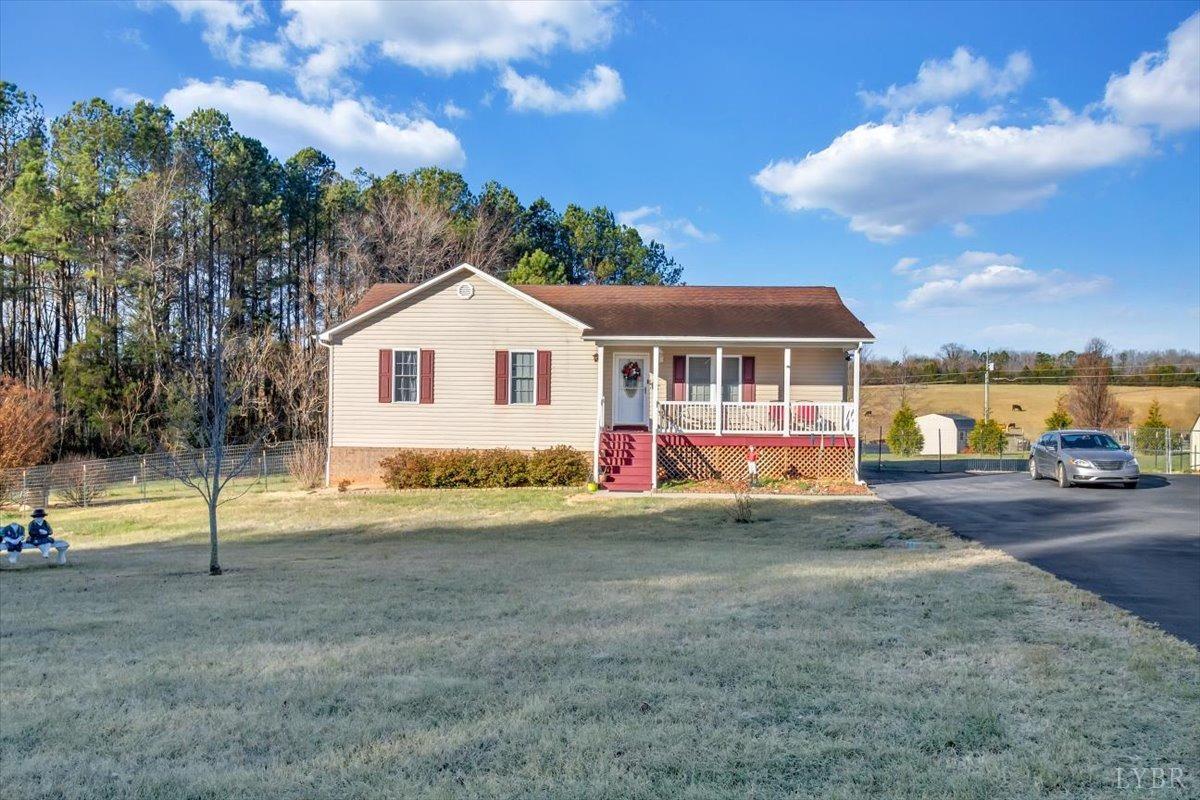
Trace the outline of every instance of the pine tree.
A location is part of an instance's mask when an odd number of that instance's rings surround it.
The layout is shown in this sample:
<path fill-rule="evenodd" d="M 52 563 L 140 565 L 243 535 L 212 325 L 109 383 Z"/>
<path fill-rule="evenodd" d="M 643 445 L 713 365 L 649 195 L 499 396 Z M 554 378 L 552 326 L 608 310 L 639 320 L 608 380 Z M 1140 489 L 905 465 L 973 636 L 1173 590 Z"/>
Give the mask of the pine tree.
<path fill-rule="evenodd" d="M 924 447 L 924 438 L 916 423 L 915 416 L 907 403 L 903 403 L 894 416 L 886 438 L 889 450 L 893 453 L 908 457 L 918 452 Z"/>
<path fill-rule="evenodd" d="M 1060 430 L 1068 428 L 1072 425 L 1072 420 L 1066 409 L 1066 399 L 1065 395 L 1060 395 L 1055 410 L 1046 419 L 1044 423 L 1047 430 Z"/>
<path fill-rule="evenodd" d="M 969 443 L 972 450 L 978 453 L 995 454 L 1002 454 L 1006 437 L 1004 430 L 996 420 L 990 418 L 985 420 L 979 420 L 969 435 Z"/>
<path fill-rule="evenodd" d="M 1162 448 L 1166 433 L 1167 425 L 1161 414 L 1161 405 L 1156 398 L 1148 408 L 1146 419 L 1136 430 L 1135 439 L 1138 450 L 1154 450 Z"/>

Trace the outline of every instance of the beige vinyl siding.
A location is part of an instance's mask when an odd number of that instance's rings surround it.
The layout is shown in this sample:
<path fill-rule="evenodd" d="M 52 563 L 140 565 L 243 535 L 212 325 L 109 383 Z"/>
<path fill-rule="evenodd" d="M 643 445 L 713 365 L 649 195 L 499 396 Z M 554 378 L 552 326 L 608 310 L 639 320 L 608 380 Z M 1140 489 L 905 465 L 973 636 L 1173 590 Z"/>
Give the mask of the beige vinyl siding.
<path fill-rule="evenodd" d="M 844 351 L 837 348 L 805 348 L 795 347 L 792 356 L 792 399 L 819 402 L 843 401 L 845 392 L 847 371 Z M 756 400 L 760 402 L 779 402 L 783 400 L 784 356 L 782 348 L 752 348 L 729 346 L 724 349 L 724 356 L 754 356 L 755 363 Z M 659 386 L 661 400 L 670 400 L 674 355 L 700 355 L 715 356 L 715 348 L 665 348 L 661 350 Z M 632 347 L 627 352 L 636 352 Z"/>
<path fill-rule="evenodd" d="M 793 347 L 792 352 L 792 401 L 837 402 L 850 400 L 847 390 L 847 366 L 844 349 L 838 348 Z M 755 356 L 756 402 L 783 402 L 784 356 L 782 348 L 746 347 L 731 345 L 724 349 L 724 356 Z M 700 355 L 715 356 L 715 348 L 677 347 L 662 347 L 660 357 L 659 400 L 670 400 L 674 355 Z M 649 365 L 653 350 L 639 346 L 610 346 L 605 347 L 606 373 L 604 378 L 605 406 L 605 425 L 611 425 L 613 377 L 615 355 L 644 355 Z"/>
<path fill-rule="evenodd" d="M 341 335 L 331 349 L 333 366 L 331 445 L 335 447 L 487 448 L 532 449 L 567 444 L 590 453 L 595 439 L 596 364 L 593 359 L 595 346 L 583 340 L 578 328 L 478 277 L 465 278 L 476 290 L 470 300 L 457 297 L 455 290 L 462 280 L 439 285 Z M 494 400 L 494 352 L 498 350 L 551 350 L 551 405 L 495 405 Z M 378 350 L 405 348 L 435 350 L 434 404 L 378 403 Z"/>

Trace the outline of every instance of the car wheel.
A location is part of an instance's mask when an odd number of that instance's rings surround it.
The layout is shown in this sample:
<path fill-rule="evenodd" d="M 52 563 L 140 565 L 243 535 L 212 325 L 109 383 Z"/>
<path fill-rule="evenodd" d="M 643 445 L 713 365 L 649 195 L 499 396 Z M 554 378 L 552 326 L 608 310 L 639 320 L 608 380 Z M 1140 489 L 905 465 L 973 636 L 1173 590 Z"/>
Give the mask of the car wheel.
<path fill-rule="evenodd" d="M 1036 462 L 1034 458 L 1030 458 L 1028 463 L 1030 479 L 1035 481 L 1040 479 L 1040 475 L 1037 468 Z"/>
<path fill-rule="evenodd" d="M 1135 481 L 1127 481 L 1123 484 L 1123 488 L 1132 490 L 1138 488 L 1138 481 L 1134 480 Z"/>
<path fill-rule="evenodd" d="M 1064 464 L 1060 462 L 1057 466 L 1056 475 L 1059 487 L 1064 489 L 1071 487 L 1071 482 L 1068 478 L 1066 469 Z"/>

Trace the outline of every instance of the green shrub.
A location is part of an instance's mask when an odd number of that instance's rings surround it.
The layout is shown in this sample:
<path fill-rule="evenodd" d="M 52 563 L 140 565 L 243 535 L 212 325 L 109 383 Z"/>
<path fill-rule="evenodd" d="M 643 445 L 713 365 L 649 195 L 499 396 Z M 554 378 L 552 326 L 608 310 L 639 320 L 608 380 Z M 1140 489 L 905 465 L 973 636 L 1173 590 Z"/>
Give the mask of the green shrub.
<path fill-rule="evenodd" d="M 431 456 L 428 474 L 428 488 L 447 488 L 477 485 L 477 460 L 474 452 L 467 450 L 456 450 L 438 453 Z"/>
<path fill-rule="evenodd" d="M 924 438 L 916 423 L 915 416 L 907 403 L 902 403 L 894 417 L 886 438 L 889 449 L 892 453 L 907 457 L 919 452 L 924 447 Z"/>
<path fill-rule="evenodd" d="M 528 457 L 522 452 L 505 449 L 492 449 L 490 450 L 476 451 L 476 469 L 478 482 L 472 485 L 494 488 L 502 488 L 528 485 Z"/>
<path fill-rule="evenodd" d="M 590 463 L 584 454 L 570 446 L 560 445 L 544 450 L 535 450 L 528 460 L 528 477 L 531 484 L 537 486 L 566 486 L 583 484 L 590 475 Z"/>
<path fill-rule="evenodd" d="M 974 452 L 984 454 L 1002 454 L 1006 440 L 1005 431 L 995 419 L 987 419 L 978 421 L 968 437 L 969 445 Z"/>
<path fill-rule="evenodd" d="M 405 450 L 380 462 L 384 484 L 393 489 L 469 487 L 503 488 L 533 485 L 540 486 L 562 486 L 582 484 L 590 475 L 590 465 L 586 456 L 573 448 L 564 445 L 536 451 L 531 455 L 509 449 L 458 450 L 429 453 Z"/>
<path fill-rule="evenodd" d="M 397 489 L 424 488 L 430 486 L 430 474 L 433 456 L 417 451 L 403 450 L 388 458 L 381 460 L 380 465 L 383 470 L 382 478 L 387 487 Z"/>

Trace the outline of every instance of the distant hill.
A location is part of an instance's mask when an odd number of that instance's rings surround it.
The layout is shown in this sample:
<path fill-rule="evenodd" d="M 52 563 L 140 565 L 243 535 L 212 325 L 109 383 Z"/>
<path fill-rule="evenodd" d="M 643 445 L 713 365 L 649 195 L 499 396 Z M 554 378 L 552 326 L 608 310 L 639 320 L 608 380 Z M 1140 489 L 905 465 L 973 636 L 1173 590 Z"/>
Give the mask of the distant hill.
<path fill-rule="evenodd" d="M 1004 426 L 1014 422 L 1026 437 L 1038 436 L 1044 429 L 1044 421 L 1054 409 L 1059 396 L 1069 391 L 1067 384 L 1037 385 L 1003 383 L 991 385 L 991 415 Z M 1178 430 L 1190 430 L 1200 412 L 1200 387 L 1185 387 L 1112 386 L 1111 391 L 1120 404 L 1132 410 L 1134 425 L 1142 421 L 1151 402 L 1156 399 L 1160 402 L 1167 425 Z M 955 412 L 978 418 L 982 416 L 983 384 L 915 384 L 908 387 L 909 402 L 917 415 L 938 412 Z M 864 439 L 877 437 L 880 424 L 887 427 L 899 404 L 899 391 L 897 386 L 868 386 L 863 388 L 863 412 L 862 423 Z M 1018 404 L 1022 410 L 1012 410 Z"/>

